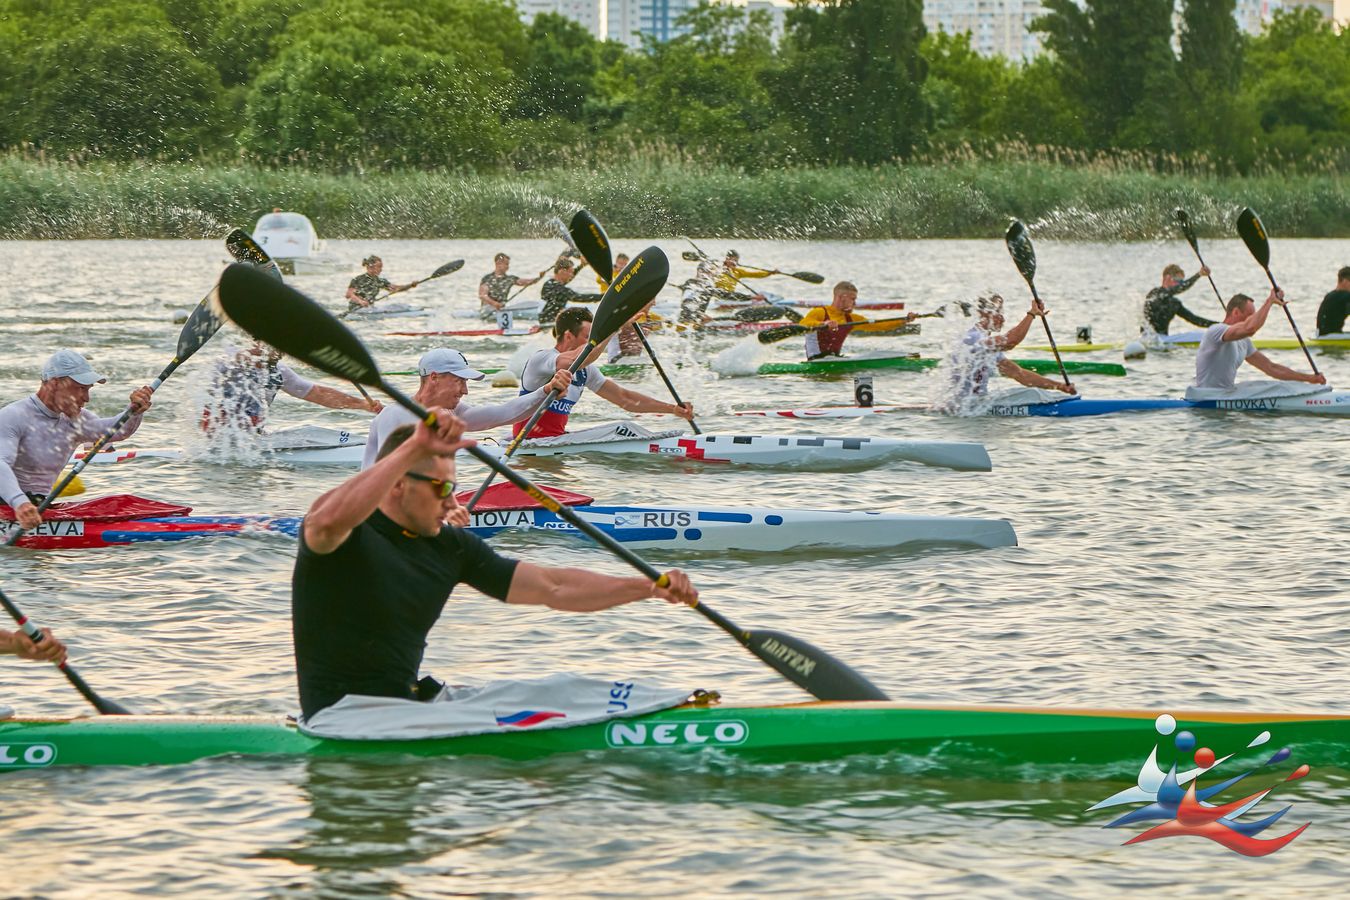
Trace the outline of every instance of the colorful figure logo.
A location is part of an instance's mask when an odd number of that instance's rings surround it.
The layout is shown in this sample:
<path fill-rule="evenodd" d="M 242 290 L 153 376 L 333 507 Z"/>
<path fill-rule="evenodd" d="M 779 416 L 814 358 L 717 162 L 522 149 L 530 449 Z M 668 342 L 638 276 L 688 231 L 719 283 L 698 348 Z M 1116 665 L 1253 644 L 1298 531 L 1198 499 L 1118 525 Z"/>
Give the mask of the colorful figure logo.
<path fill-rule="evenodd" d="M 523 710 L 509 715 L 497 715 L 496 719 L 498 726 L 507 726 L 527 728 L 555 718 L 566 718 L 565 713 L 554 711 Z"/>
<path fill-rule="evenodd" d="M 1307 823 L 1277 838 L 1257 838 L 1259 834 L 1280 820 L 1293 806 L 1288 806 L 1258 821 L 1244 822 L 1237 820 L 1256 806 L 1274 790 L 1274 786 L 1221 806 L 1205 802 L 1258 770 L 1284 761 L 1291 755 L 1288 748 L 1281 749 L 1260 766 L 1203 789 L 1197 789 L 1197 778 L 1232 758 L 1233 753 L 1217 759 L 1213 750 L 1207 747 L 1196 748 L 1197 740 L 1191 732 L 1183 731 L 1175 734 L 1174 747 L 1182 754 L 1192 754 L 1196 767 L 1179 773 L 1175 762 L 1165 774 L 1157 764 L 1158 748 L 1156 744 L 1140 771 L 1136 785 L 1094 805 L 1089 811 L 1126 804 L 1146 803 L 1103 827 L 1118 827 L 1151 820 L 1165 820 L 1125 842 L 1131 844 L 1168 837 L 1195 836 L 1207 838 L 1235 852 L 1252 857 L 1269 855 L 1288 845 L 1308 827 Z M 1176 718 L 1165 714 L 1156 719 L 1155 728 L 1160 736 L 1171 735 L 1177 728 Z M 1285 778 L 1286 783 L 1308 775 L 1310 767 L 1303 763 Z M 1259 747 L 1271 740 L 1270 732 L 1264 731 L 1247 744 L 1247 748 Z"/>

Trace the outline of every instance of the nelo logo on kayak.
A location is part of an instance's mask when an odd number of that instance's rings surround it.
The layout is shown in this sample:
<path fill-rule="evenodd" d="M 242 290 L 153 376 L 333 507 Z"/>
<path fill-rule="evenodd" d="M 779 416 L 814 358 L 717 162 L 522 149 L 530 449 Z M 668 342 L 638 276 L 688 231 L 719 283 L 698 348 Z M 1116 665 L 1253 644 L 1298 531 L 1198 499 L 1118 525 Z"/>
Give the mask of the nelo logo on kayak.
<path fill-rule="evenodd" d="M 0 744 L 0 768 L 46 767 L 52 764 L 58 755 L 55 745 L 50 743 L 26 743 L 24 744 Z"/>
<path fill-rule="evenodd" d="M 50 520 L 43 522 L 37 527 L 26 532 L 28 536 L 38 537 L 42 536 L 73 537 L 85 536 L 85 522 L 81 520 Z M 6 536 L 17 527 L 17 523 L 13 521 L 0 522 L 0 536 Z"/>
<path fill-rule="evenodd" d="M 732 746 L 744 743 L 748 737 L 748 725 L 742 720 L 717 720 L 685 723 L 669 722 L 654 723 L 621 720 L 610 723 L 606 730 L 606 741 L 609 747 L 650 746 Z"/>

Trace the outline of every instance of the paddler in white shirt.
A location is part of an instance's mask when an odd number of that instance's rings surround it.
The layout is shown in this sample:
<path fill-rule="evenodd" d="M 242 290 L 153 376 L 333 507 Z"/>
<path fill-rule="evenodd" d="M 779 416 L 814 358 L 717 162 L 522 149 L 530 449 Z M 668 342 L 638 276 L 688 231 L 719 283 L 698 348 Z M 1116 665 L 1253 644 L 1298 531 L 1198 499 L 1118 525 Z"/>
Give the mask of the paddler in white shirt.
<path fill-rule="evenodd" d="M 883 325 L 867 324 L 870 320 L 854 311 L 859 290 L 850 281 L 840 281 L 833 288 L 832 303 L 828 306 L 813 307 L 797 324 L 805 327 L 826 326 L 805 335 L 805 353 L 808 361 L 828 356 L 839 356 L 847 336 L 855 329 L 862 331 L 886 331 L 895 329 L 897 323 L 889 322 Z M 915 318 L 911 314 L 907 319 Z"/>
<path fill-rule="evenodd" d="M 1252 298 L 1243 294 L 1235 294 L 1226 305 L 1227 314 L 1223 322 L 1209 326 L 1206 330 L 1197 353 L 1194 387 L 1223 390 L 1234 390 L 1236 374 L 1244 361 L 1276 380 L 1326 384 L 1324 374 L 1305 374 L 1274 362 L 1256 349 L 1251 339 L 1265 323 L 1273 305 L 1285 306 L 1283 291 L 1273 290 L 1259 309 Z"/>
<path fill-rule="evenodd" d="M 1036 317 L 1047 315 L 1048 311 L 1040 301 L 1033 301 L 1032 306 L 1020 321 L 1005 333 L 999 333 L 1005 324 L 1002 297 L 995 294 L 977 300 L 977 321 L 962 338 L 959 349 L 950 356 L 947 362 L 954 390 L 948 407 L 959 408 L 969 397 L 986 395 L 995 372 L 1028 387 L 1077 394 L 1074 386 L 1035 373 L 1006 358 L 1005 351 L 1013 349 L 1023 341 Z"/>
<path fill-rule="evenodd" d="M 529 418 L 551 390 L 566 391 L 571 383 L 571 373 L 565 368 L 555 372 L 551 380 L 533 392 L 524 392 L 506 403 L 476 406 L 461 402 L 468 392 L 468 381 L 482 381 L 484 373 L 470 367 L 463 352 L 443 347 L 430 350 L 420 358 L 418 365 L 420 384 L 413 398 L 425 408 L 439 408 L 453 411 L 468 431 L 484 431 L 523 421 Z M 421 420 L 401 406 L 391 405 L 383 410 L 372 422 L 365 446 L 361 469 L 370 468 L 376 461 L 383 442 L 395 430 L 404 425 L 414 424 Z"/>
<path fill-rule="evenodd" d="M 566 392 L 553 401 L 527 437 L 534 438 L 559 436 L 566 432 L 569 415 L 584 390 L 588 389 L 627 412 L 669 414 L 692 420 L 694 413 L 692 404 L 677 405 L 661 401 L 621 385 L 603 375 L 593 360 L 604 348 L 597 348 L 586 366 L 578 370 Z M 554 378 L 557 371 L 570 369 L 578 354 L 584 350 L 590 337 L 592 315 L 588 308 L 572 307 L 563 311 L 554 322 L 555 348 L 537 351 L 526 363 L 521 380 L 521 394 L 534 392 Z M 518 434 L 523 425 L 518 423 L 513 431 Z"/>
<path fill-rule="evenodd" d="M 74 350 L 61 349 L 48 359 L 42 370 L 42 382 L 36 393 L 0 409 L 0 500 L 11 507 L 19 524 L 27 531 L 38 527 L 42 520 L 36 509 L 55 483 L 74 450 L 80 445 L 97 440 L 115 421 L 117 417 L 101 418 L 86 409 L 92 385 L 106 383 L 106 377 L 93 370 L 86 358 Z M 112 440 L 122 440 L 135 433 L 151 403 L 151 387 L 144 386 L 132 392 L 129 399 L 133 414 L 113 436 Z"/>
<path fill-rule="evenodd" d="M 202 414 L 202 428 L 209 433 L 224 425 L 260 432 L 265 428 L 268 411 L 279 392 L 331 409 L 355 409 L 378 413 L 384 408 L 381 403 L 309 381 L 280 361 L 282 354 L 264 343 L 256 341 L 244 350 L 232 350 L 218 363 L 209 394 L 210 398 Z"/>

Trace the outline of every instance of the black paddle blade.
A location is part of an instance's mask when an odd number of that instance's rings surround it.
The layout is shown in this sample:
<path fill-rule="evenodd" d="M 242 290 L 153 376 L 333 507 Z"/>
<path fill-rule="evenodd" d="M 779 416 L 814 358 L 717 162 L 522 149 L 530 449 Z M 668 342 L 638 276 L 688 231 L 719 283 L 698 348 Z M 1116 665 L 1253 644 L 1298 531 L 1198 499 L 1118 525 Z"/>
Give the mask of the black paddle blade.
<path fill-rule="evenodd" d="M 282 275 L 274 260 L 270 256 L 248 233 L 236 227 L 225 239 L 226 248 L 233 258 L 240 262 L 248 262 L 266 271 L 278 281 L 282 280 Z"/>
<path fill-rule="evenodd" d="M 617 275 L 602 297 L 593 319 L 590 342 L 596 345 L 603 343 L 654 298 L 666 284 L 669 272 L 669 262 L 664 252 L 659 247 L 653 246 L 642 251 Z"/>
<path fill-rule="evenodd" d="M 682 252 L 681 256 L 684 261 L 698 262 L 702 260 L 703 256 L 697 252 L 692 250 L 687 250 Z"/>
<path fill-rule="evenodd" d="M 310 298 L 291 287 L 273 280 L 250 264 L 236 263 L 225 269 L 214 296 L 215 304 L 224 315 L 249 334 L 282 352 L 337 377 L 369 386 L 381 387 L 378 367 L 360 340 L 330 313 Z"/>
<path fill-rule="evenodd" d="M 821 284 L 824 280 L 824 276 L 820 274 L 812 272 L 803 272 L 786 273 L 792 277 L 801 281 L 813 284 Z"/>
<path fill-rule="evenodd" d="M 1029 284 L 1033 281 L 1036 269 L 1036 259 L 1034 249 L 1026 228 L 1019 220 L 1013 220 L 1005 235 L 1005 241 L 1009 251 L 1017 267 L 1024 278 Z"/>
<path fill-rule="evenodd" d="M 1188 215 L 1183 209 L 1177 208 L 1174 213 L 1174 215 L 1182 231 L 1185 238 L 1192 248 L 1198 254 L 1198 244 L 1197 237 L 1192 226 Z"/>
<path fill-rule="evenodd" d="M 740 321 L 750 322 L 766 321 L 788 317 L 788 308 L 773 305 L 757 304 L 734 311 L 732 317 Z"/>
<path fill-rule="evenodd" d="M 422 280 L 429 280 L 433 278 L 438 278 L 456 272 L 464 266 L 466 260 L 458 259 L 445 264 L 433 272 L 428 278 Z"/>
<path fill-rule="evenodd" d="M 787 324 L 759 332 L 756 337 L 761 344 L 769 344 L 776 343 L 794 336 L 811 332 L 814 328 L 792 324 Z"/>
<path fill-rule="evenodd" d="M 612 252 L 607 235 L 596 218 L 587 210 L 582 208 L 573 216 L 568 231 L 573 243 L 593 270 L 603 278 L 613 272 Z"/>
<path fill-rule="evenodd" d="M 211 301 L 214 291 L 204 298 L 191 313 L 180 334 L 176 351 L 176 360 L 180 363 L 185 361 L 206 343 L 219 329 L 223 323 L 221 318 L 216 315 L 212 308 Z"/>
<path fill-rule="evenodd" d="M 745 644 L 750 651 L 781 674 L 820 700 L 853 701 L 884 701 L 890 698 L 862 675 L 831 655 L 807 642 L 776 631 L 755 631 L 746 633 Z"/>
<path fill-rule="evenodd" d="M 1267 234 L 1258 216 L 1249 208 L 1244 208 L 1239 215 L 1237 221 L 1237 229 L 1240 236 L 1253 256 L 1263 268 L 1269 269 L 1270 251 Z"/>

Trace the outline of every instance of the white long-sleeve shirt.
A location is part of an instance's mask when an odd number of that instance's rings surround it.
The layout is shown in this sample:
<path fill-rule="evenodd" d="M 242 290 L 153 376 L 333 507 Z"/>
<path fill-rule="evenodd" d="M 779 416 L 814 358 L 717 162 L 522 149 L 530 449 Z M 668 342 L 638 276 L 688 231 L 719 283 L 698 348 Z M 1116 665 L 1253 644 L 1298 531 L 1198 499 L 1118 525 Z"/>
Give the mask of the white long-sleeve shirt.
<path fill-rule="evenodd" d="M 474 407 L 461 401 L 453 410 L 454 414 L 465 421 L 466 431 L 482 431 L 500 427 L 527 419 L 548 394 L 547 385 L 536 390 L 516 397 L 504 403 Z M 361 469 L 367 469 L 375 463 L 380 447 L 389 434 L 401 426 L 418 422 L 418 418 L 401 406 L 389 404 L 372 421 L 365 446 Z"/>
<path fill-rule="evenodd" d="M 45 494 L 49 492 L 75 449 L 81 444 L 97 440 L 116 420 L 117 416 L 101 418 L 84 408 L 74 420 L 49 408 L 35 394 L 0 408 L 0 500 L 14 508 L 28 501 L 27 493 Z M 142 414 L 132 416 L 113 436 L 112 440 L 122 440 L 133 434 L 141 424 Z"/>

